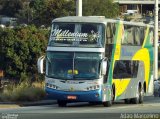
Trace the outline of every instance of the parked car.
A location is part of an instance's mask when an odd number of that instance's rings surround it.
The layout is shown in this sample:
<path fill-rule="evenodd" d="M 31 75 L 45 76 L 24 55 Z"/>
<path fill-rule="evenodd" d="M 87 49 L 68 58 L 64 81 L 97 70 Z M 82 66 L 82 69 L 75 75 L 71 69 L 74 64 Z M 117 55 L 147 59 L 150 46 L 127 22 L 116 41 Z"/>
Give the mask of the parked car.
<path fill-rule="evenodd" d="M 160 77 L 158 80 L 154 80 L 154 96 L 157 97 L 159 96 L 160 98 Z"/>

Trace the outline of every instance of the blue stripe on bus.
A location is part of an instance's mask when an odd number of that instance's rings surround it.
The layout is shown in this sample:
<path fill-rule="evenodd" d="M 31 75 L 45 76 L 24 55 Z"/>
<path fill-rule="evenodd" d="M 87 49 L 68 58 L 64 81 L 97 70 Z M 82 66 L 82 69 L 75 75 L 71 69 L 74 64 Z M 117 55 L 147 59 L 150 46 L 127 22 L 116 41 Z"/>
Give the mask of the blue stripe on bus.
<path fill-rule="evenodd" d="M 81 91 L 71 92 L 56 90 L 48 88 L 45 89 L 45 90 L 47 94 L 48 98 L 54 99 L 57 100 L 62 100 L 74 101 L 89 102 L 95 101 L 100 102 L 98 101 L 102 102 L 102 94 L 101 90 L 85 91 Z M 75 100 L 68 100 L 67 97 L 68 96 L 75 96 L 78 98 Z M 97 98 L 97 94 L 99 95 Z"/>

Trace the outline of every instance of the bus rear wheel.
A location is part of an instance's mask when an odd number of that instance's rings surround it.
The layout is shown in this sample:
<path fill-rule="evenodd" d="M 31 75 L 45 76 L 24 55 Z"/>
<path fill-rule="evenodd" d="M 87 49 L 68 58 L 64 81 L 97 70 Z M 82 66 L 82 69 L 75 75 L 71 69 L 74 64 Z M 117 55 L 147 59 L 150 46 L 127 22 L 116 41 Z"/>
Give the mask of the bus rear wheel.
<path fill-rule="evenodd" d="M 64 101 L 58 100 L 57 102 L 59 107 L 66 107 L 67 103 L 68 102 Z"/>
<path fill-rule="evenodd" d="M 137 93 L 138 91 L 137 97 L 131 99 L 131 102 L 134 104 L 138 104 L 141 103 L 139 104 L 143 103 L 144 93 L 144 89 L 140 87 L 139 86 Z"/>
<path fill-rule="evenodd" d="M 139 99 L 139 103 L 142 104 L 144 100 L 144 89 L 143 88 L 144 87 L 140 88 L 140 94 Z"/>

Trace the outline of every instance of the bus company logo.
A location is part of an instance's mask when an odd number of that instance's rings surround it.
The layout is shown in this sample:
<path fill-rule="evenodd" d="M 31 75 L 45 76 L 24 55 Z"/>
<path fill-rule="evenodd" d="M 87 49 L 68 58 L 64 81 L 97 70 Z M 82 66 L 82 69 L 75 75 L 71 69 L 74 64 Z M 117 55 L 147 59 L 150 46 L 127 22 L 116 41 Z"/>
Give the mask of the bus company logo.
<path fill-rule="evenodd" d="M 56 29 L 55 28 L 52 32 L 52 37 L 58 37 L 56 36 L 67 37 L 81 37 L 85 38 L 89 35 L 86 33 L 80 33 L 76 32 L 78 33 L 73 33 L 68 30 Z"/>
<path fill-rule="evenodd" d="M 94 31 L 93 30 L 89 33 L 83 33 L 75 32 L 75 33 L 68 31 L 70 30 L 55 29 L 54 29 L 51 34 L 51 38 L 53 38 L 50 40 L 61 41 L 78 41 L 76 40 L 81 41 L 87 41 L 88 39 L 92 41 L 97 39 L 100 38 L 100 35 L 97 31 L 97 33 Z M 80 39 L 77 39 L 78 38 Z"/>
<path fill-rule="evenodd" d="M 74 88 L 72 87 L 70 87 L 70 91 L 74 91 Z"/>

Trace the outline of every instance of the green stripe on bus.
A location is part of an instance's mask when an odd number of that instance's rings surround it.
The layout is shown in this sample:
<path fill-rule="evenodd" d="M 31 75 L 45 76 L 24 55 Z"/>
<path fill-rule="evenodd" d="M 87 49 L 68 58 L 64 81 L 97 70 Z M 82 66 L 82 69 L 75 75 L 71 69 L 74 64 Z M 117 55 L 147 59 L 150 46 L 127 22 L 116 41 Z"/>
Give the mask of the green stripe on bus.
<path fill-rule="evenodd" d="M 109 81 L 108 83 L 111 85 L 112 85 L 113 72 L 112 74 L 114 60 L 115 52 L 117 43 L 118 35 L 120 24 L 120 22 L 117 22 L 116 27 L 116 33 L 114 38 L 114 42 L 113 46 L 114 44 L 113 49 L 111 61 L 111 65 L 109 71 L 109 78 L 108 76 Z"/>

